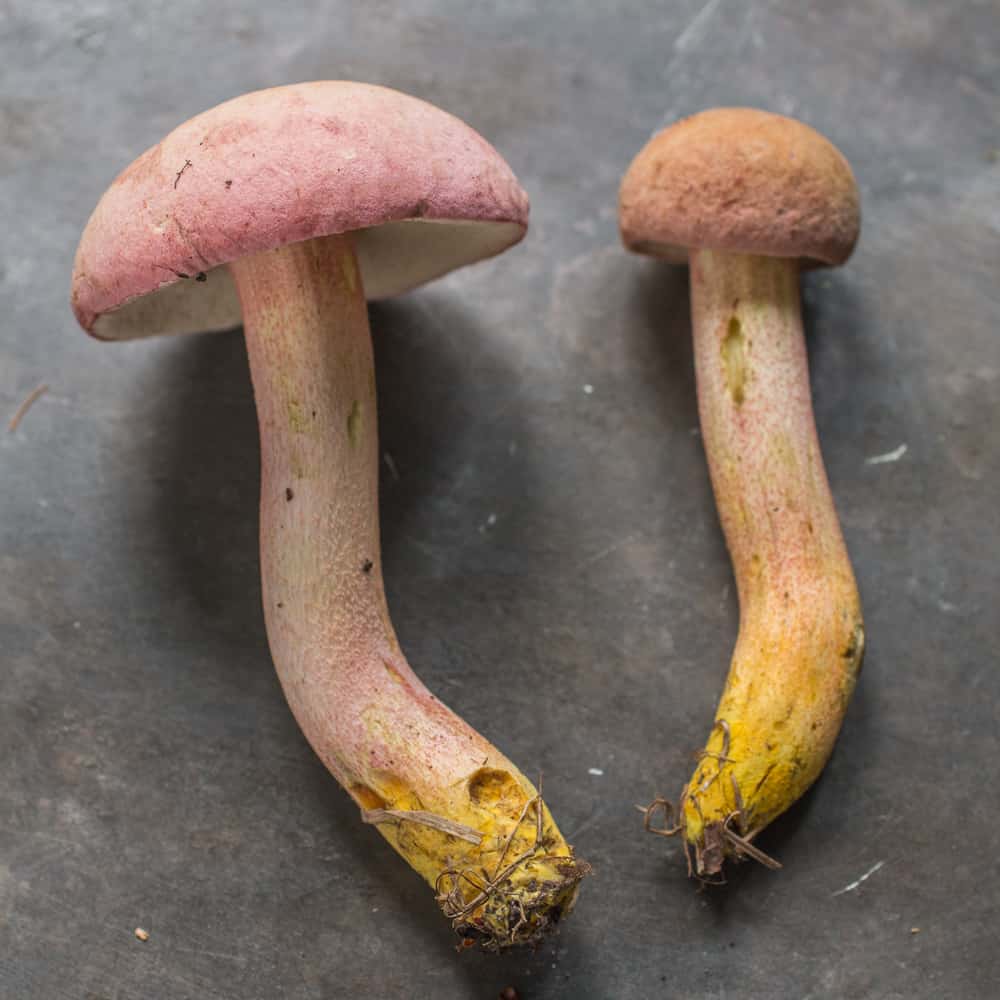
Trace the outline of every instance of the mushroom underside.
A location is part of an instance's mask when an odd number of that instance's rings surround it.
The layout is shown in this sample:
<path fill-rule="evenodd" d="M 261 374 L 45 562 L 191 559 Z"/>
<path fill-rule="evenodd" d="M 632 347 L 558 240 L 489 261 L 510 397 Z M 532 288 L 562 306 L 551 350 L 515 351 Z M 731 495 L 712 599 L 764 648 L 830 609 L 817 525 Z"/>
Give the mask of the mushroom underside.
<path fill-rule="evenodd" d="M 524 228 L 517 223 L 462 220 L 407 219 L 361 230 L 353 234 L 358 264 L 369 301 L 392 297 L 465 265 L 497 255 L 520 238 Z M 114 310 L 104 313 L 94 323 L 93 332 L 99 339 L 112 341 L 143 338 L 156 335 L 217 331 L 239 326 L 242 321 L 240 303 L 228 267 L 218 266 L 206 271 L 178 272 L 169 281 L 150 293 L 130 299 Z"/>

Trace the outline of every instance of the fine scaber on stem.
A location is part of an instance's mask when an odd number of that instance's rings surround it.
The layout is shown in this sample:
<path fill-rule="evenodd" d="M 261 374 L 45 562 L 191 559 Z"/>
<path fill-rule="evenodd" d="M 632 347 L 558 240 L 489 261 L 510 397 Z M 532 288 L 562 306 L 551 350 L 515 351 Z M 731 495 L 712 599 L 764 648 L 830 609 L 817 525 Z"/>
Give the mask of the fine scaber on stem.
<path fill-rule="evenodd" d="M 752 843 L 757 834 L 801 796 L 818 777 L 832 751 L 863 658 L 864 632 L 859 596 L 824 469 L 812 409 L 799 295 L 800 267 L 842 264 L 854 247 L 859 230 L 858 190 L 847 162 L 825 138 L 797 121 L 751 109 L 713 109 L 683 120 L 653 138 L 632 163 L 621 185 L 620 220 L 623 240 L 630 249 L 689 264 L 695 365 L 701 430 L 719 515 L 732 561 L 740 605 L 740 632 L 708 742 L 675 808 L 661 799 L 648 808 L 645 823 L 650 832 L 684 836 L 690 872 L 705 881 L 720 881 L 725 860 L 749 857 L 773 869 L 781 866 Z M 651 827 L 651 817 L 659 808 L 676 821 L 666 828 Z"/>
<path fill-rule="evenodd" d="M 246 94 L 185 122 L 121 173 L 100 201 L 81 238 L 73 271 L 72 306 L 82 327 L 104 340 L 244 326 L 261 434 L 261 567 L 265 617 L 273 659 L 294 716 L 322 761 L 357 803 L 361 814 L 430 885 L 462 938 L 493 950 L 537 941 L 571 909 L 588 866 L 575 858 L 537 790 L 509 758 L 439 701 L 417 678 L 399 647 L 385 601 L 379 545 L 376 389 L 366 302 L 408 290 L 464 265 L 496 255 L 521 240 L 527 227 L 528 199 L 498 152 L 468 126 L 431 105 L 387 88 L 331 80 Z"/>

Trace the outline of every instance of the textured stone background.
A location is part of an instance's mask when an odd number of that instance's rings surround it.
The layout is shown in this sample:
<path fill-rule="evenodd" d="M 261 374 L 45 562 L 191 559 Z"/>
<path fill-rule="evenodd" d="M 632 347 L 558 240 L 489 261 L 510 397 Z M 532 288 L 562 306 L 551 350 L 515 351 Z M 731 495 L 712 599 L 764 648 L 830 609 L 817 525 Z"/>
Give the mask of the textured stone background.
<path fill-rule="evenodd" d="M 828 4 L 787 0 L 497 4 L 454 0 L 240 6 L 236 3 L 8 2 L 0 4 L 0 408 L 6 416 L 39 380 L 52 387 L 0 447 L 0 994 L 15 1000 L 248 1000 L 372 997 L 491 998 L 510 983 L 526 998 L 956 998 L 993 996 L 998 984 L 1000 673 L 997 669 L 1000 434 L 1000 110 L 997 0 Z M 562 829 L 598 870 L 559 937 L 533 955 L 460 956 L 427 888 L 383 845 L 311 754 L 286 709 L 269 661 L 256 584 L 257 440 L 240 333 L 107 347 L 85 338 L 66 305 L 72 253 L 90 210 L 114 173 L 179 121 L 238 92 L 290 81 L 334 77 L 384 82 L 440 104 L 480 129 L 506 155 L 533 198 L 533 229 L 515 252 L 373 311 L 383 442 L 400 474 L 383 478 L 382 514 L 389 599 L 405 650 L 430 687 L 544 782 Z M 615 227 L 616 184 L 632 156 L 661 123 L 716 103 L 748 103 L 803 117 L 844 149 L 863 185 L 864 236 L 849 266 L 805 281 L 815 407 L 824 453 L 865 603 L 870 655 L 833 761 L 817 788 L 760 842 L 786 864 L 781 874 L 743 865 L 727 890 L 698 894 L 685 877 L 678 845 L 641 836 L 633 803 L 678 790 L 708 729 L 735 633 L 736 602 L 698 438 L 684 274 L 622 252 Z M 905 444 L 899 462 L 866 463 Z M 881 863 L 859 888 L 835 894 Z"/>

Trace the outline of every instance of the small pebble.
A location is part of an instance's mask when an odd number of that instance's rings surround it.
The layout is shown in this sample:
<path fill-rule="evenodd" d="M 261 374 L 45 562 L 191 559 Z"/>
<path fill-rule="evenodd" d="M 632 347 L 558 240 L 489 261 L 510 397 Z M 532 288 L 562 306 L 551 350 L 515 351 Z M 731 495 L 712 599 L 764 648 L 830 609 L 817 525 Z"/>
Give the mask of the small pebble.
<path fill-rule="evenodd" d="M 134 933 L 136 938 L 143 942 L 148 941 L 150 935 L 148 931 L 141 927 L 136 927 Z"/>
<path fill-rule="evenodd" d="M 499 1000 L 519 1000 L 519 995 L 516 989 L 511 986 L 506 986 L 499 995 Z"/>

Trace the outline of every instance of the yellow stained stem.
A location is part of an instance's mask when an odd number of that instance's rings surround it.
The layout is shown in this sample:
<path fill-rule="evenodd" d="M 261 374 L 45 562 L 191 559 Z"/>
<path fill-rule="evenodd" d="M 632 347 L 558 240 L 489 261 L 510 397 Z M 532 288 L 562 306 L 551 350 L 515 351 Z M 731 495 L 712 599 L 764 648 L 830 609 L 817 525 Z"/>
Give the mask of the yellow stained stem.
<path fill-rule="evenodd" d="M 385 798 L 367 787 L 351 789 L 366 822 L 375 823 L 380 833 L 409 864 L 435 888 L 439 904 L 460 932 L 473 932 L 493 947 L 530 941 L 570 911 L 576 900 L 578 882 L 590 868 L 575 859 L 538 792 L 526 778 L 509 764 L 505 769 L 482 767 L 453 789 L 442 790 L 430 804 L 417 796 L 412 788 L 391 782 L 380 783 Z"/>
<path fill-rule="evenodd" d="M 573 855 L 532 783 L 495 747 L 435 698 L 411 670 L 396 641 L 383 590 L 377 509 L 379 457 L 372 348 L 363 288 L 349 235 L 311 240 L 244 259 L 230 266 L 241 298 L 261 436 L 261 566 L 265 615 L 272 656 L 291 709 L 314 750 L 387 841 L 435 889 L 442 908 L 459 931 L 494 948 L 535 941 L 574 906 L 579 882 L 589 869 Z"/>
<path fill-rule="evenodd" d="M 740 631 L 713 729 L 679 805 L 678 828 L 693 853 L 693 871 L 703 879 L 720 875 L 725 859 L 749 856 L 777 866 L 749 841 L 797 800 L 818 777 L 833 749 L 862 660 L 865 640 L 860 601 L 824 469 L 813 417 L 801 320 L 797 261 L 699 250 L 691 254 L 691 296 L 701 429 L 719 514 L 733 564 L 740 604 Z"/>

